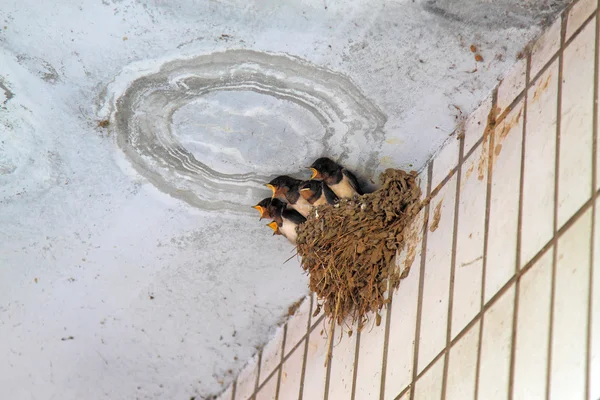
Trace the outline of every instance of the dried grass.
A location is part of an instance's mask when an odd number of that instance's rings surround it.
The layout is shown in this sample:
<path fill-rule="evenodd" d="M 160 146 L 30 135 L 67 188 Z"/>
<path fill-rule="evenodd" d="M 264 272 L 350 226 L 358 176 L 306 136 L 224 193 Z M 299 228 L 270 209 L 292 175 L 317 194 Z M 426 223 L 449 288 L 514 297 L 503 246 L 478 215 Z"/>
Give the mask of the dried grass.
<path fill-rule="evenodd" d="M 408 267 L 401 272 L 395 263 L 396 253 L 403 249 L 410 233 L 408 227 L 428 200 L 420 201 L 421 191 L 416 182 L 416 172 L 388 169 L 381 176 L 382 188 L 373 193 L 364 195 L 354 200 L 342 200 L 338 206 L 326 205 L 318 207 L 298 229 L 297 249 L 302 258 L 301 265 L 310 276 L 310 289 L 316 293 L 328 317 L 338 324 L 358 322 L 361 330 L 369 312 L 375 312 L 377 325 L 380 321 L 379 312 L 388 301 L 384 295 L 388 288 L 397 288 L 401 279 L 408 274 Z"/>

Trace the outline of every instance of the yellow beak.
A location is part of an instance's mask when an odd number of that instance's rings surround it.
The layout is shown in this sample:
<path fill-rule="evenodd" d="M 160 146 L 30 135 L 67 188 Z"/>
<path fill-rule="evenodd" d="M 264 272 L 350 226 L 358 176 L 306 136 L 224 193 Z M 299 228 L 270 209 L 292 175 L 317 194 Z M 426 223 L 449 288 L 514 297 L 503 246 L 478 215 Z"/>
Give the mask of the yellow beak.
<path fill-rule="evenodd" d="M 304 189 L 300 189 L 299 193 L 302 198 L 306 200 L 310 200 L 309 199 L 312 195 L 312 190 L 309 188 L 302 188 Z"/>
<path fill-rule="evenodd" d="M 310 168 L 311 172 L 312 170 L 312 175 L 310 179 L 313 180 L 311 179 L 319 178 L 320 176 L 319 172 L 314 168 Z"/>
<path fill-rule="evenodd" d="M 267 187 L 272 190 L 272 198 L 274 198 L 276 194 L 277 190 L 277 188 L 270 184 L 266 184 Z"/>
<path fill-rule="evenodd" d="M 271 228 L 274 232 L 275 234 L 278 230 L 278 226 L 276 221 L 273 221 L 270 223 L 266 225 Z"/>
<path fill-rule="evenodd" d="M 265 210 L 262 206 L 256 205 L 251 207 L 259 211 L 260 215 L 260 219 L 262 219 L 264 214 Z"/>

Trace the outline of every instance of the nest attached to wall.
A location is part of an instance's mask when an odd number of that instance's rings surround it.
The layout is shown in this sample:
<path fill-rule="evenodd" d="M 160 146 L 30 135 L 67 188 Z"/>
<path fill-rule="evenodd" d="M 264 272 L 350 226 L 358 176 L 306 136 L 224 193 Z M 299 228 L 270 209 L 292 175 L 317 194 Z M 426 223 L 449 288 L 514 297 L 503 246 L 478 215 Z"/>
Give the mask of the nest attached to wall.
<path fill-rule="evenodd" d="M 381 174 L 382 187 L 374 193 L 366 194 L 354 200 L 343 200 L 337 205 L 325 205 L 318 207 L 298 229 L 297 249 L 302 258 L 301 265 L 309 274 L 311 290 L 315 292 L 322 302 L 325 314 L 332 319 L 331 323 L 358 322 L 360 331 L 369 312 L 375 312 L 377 325 L 380 321 L 379 312 L 388 301 L 384 295 L 386 291 L 397 288 L 401 279 L 407 276 L 410 264 L 401 271 L 395 264 L 396 252 L 403 250 L 410 232 L 408 228 L 427 200 L 420 201 L 421 191 L 416 181 L 416 172 L 389 169 Z"/>

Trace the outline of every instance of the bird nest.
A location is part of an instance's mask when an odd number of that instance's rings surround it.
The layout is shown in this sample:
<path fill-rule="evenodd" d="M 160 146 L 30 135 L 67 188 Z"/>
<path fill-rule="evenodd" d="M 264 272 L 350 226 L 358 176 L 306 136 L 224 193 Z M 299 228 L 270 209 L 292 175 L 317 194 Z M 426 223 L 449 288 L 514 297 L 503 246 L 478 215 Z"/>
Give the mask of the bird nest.
<path fill-rule="evenodd" d="M 318 206 L 309 216 L 306 222 L 298 227 L 297 249 L 303 269 L 308 272 L 310 279 L 310 289 L 316 293 L 327 316 L 340 325 L 345 322 L 357 322 L 360 331 L 370 312 L 376 312 L 376 323 L 380 322 L 379 312 L 388 302 L 385 293 L 399 286 L 400 280 L 406 276 L 414 259 L 416 240 L 407 253 L 407 259 L 403 270 L 396 265 L 395 255 L 417 236 L 410 224 L 426 202 L 420 201 L 421 191 L 416 181 L 416 172 L 387 169 L 381 176 L 382 187 L 375 192 L 352 199 L 344 199 L 339 204 Z"/>

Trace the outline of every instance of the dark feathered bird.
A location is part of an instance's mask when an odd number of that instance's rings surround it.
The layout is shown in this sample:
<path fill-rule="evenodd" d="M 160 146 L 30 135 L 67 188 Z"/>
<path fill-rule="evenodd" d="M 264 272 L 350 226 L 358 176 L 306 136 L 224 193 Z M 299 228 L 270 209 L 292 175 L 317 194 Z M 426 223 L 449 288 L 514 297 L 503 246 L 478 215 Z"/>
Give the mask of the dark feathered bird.
<path fill-rule="evenodd" d="M 323 181 L 312 180 L 307 182 L 300 186 L 300 195 L 305 199 L 313 206 L 318 206 L 324 204 L 333 204 L 338 203 L 339 199 L 329 186 Z"/>
<path fill-rule="evenodd" d="M 310 178 L 324 181 L 339 198 L 352 198 L 355 194 L 362 195 L 363 193 L 355 176 L 350 171 L 328 158 L 324 157 L 318 159 L 309 167 L 314 175 Z"/>
<path fill-rule="evenodd" d="M 306 218 L 313 207 L 304 198 L 300 196 L 299 187 L 305 182 L 285 175 L 282 176 L 279 176 L 265 185 L 270 188 L 273 193 L 272 197 L 287 202 L 289 206 L 297 211 Z"/>
<path fill-rule="evenodd" d="M 286 203 L 276 198 L 266 198 L 261 200 L 258 204 L 252 207 L 260 212 L 260 220 L 267 218 L 272 219 L 276 213 L 276 208 L 284 208 L 288 205 Z"/>
<path fill-rule="evenodd" d="M 306 218 L 295 210 L 279 206 L 275 208 L 275 214 L 273 217 L 273 221 L 266 225 L 272 228 L 275 234 L 280 234 L 286 237 L 292 244 L 296 244 L 297 234 L 297 227 L 306 221 Z"/>

